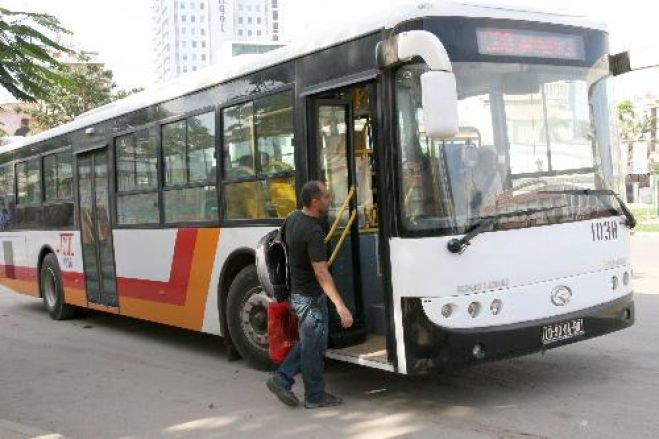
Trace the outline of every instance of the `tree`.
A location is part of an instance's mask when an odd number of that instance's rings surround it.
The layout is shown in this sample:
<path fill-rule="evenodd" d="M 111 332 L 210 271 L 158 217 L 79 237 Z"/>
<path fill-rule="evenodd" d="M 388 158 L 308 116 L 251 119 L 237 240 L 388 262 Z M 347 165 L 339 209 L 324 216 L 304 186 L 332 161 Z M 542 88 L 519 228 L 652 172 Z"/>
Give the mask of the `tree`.
<path fill-rule="evenodd" d="M 647 139 L 646 135 L 651 132 L 656 123 L 655 117 L 648 115 L 639 115 L 636 110 L 633 104 L 630 100 L 624 100 L 617 105 L 618 127 L 621 141 L 626 145 L 627 151 L 627 166 L 630 170 L 634 155 L 634 142 L 642 141 Z M 648 157 L 653 152 L 648 147 Z"/>
<path fill-rule="evenodd" d="M 0 85 L 4 86 L 16 99 L 26 102 L 34 102 L 45 97 L 52 87 L 67 87 L 71 85 L 70 79 L 62 69 L 62 64 L 53 57 L 51 51 L 70 53 L 72 52 L 44 34 L 50 32 L 57 34 L 71 34 L 68 30 L 62 27 L 57 18 L 47 14 L 16 12 L 0 7 Z"/>
<path fill-rule="evenodd" d="M 653 121 L 651 117 L 646 115 L 639 115 L 636 110 L 633 104 L 630 100 L 625 100 L 620 102 L 617 106 L 618 126 L 621 139 L 626 142 L 632 142 L 643 139 L 641 138 L 650 131 Z"/>
<path fill-rule="evenodd" d="M 48 129 L 71 121 L 81 114 L 124 97 L 142 90 L 137 88 L 129 91 L 116 90 L 116 85 L 113 81 L 113 73 L 109 70 L 104 69 L 101 64 L 89 63 L 87 58 L 81 57 L 79 63 L 62 66 L 62 72 L 70 78 L 72 84 L 62 85 L 56 85 L 37 101 L 37 108 L 27 112 L 42 129 Z"/>

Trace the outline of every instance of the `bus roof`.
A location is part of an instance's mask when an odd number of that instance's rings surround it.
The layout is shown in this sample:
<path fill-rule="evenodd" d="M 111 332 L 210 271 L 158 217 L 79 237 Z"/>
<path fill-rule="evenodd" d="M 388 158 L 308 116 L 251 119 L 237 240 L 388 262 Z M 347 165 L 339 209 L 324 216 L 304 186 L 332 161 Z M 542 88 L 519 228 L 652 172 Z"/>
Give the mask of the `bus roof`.
<path fill-rule="evenodd" d="M 606 30 L 606 26 L 602 23 L 582 17 L 559 12 L 548 12 L 524 7 L 501 4 L 482 4 L 441 0 L 414 0 L 402 5 L 384 5 L 369 13 L 369 17 L 357 22 L 347 23 L 329 30 L 319 31 L 318 34 L 278 49 L 263 54 L 253 55 L 244 55 L 234 58 L 229 65 L 215 64 L 198 71 L 183 75 L 175 79 L 153 87 L 144 91 L 89 111 L 77 117 L 74 121 L 6 145 L 0 148 L 0 153 L 6 153 L 25 146 L 40 142 L 160 103 L 201 90 L 274 65 L 300 57 L 382 29 L 389 29 L 399 23 L 412 19 L 437 16 L 510 19 L 515 20 L 567 25 L 576 27 Z"/>

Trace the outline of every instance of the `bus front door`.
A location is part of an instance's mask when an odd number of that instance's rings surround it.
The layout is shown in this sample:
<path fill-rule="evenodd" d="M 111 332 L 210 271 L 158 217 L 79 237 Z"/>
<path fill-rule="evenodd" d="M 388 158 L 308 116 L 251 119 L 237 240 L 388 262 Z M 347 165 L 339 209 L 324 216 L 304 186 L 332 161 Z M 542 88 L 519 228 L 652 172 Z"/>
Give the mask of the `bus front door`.
<path fill-rule="evenodd" d="M 79 154 L 77 162 L 78 180 L 79 211 L 83 256 L 83 263 L 87 295 L 87 299 L 89 303 L 111 308 L 118 308 L 113 250 L 110 218 L 109 199 L 108 162 L 107 149 Z"/>
<path fill-rule="evenodd" d="M 313 97 L 310 102 L 313 109 L 310 119 L 310 169 L 312 178 L 324 181 L 331 195 L 331 203 L 328 218 L 328 227 L 332 226 L 339 217 L 337 230 L 328 238 L 328 256 L 332 255 L 338 246 L 335 259 L 330 268 L 335 282 L 355 320 L 353 328 L 347 331 L 342 329 L 334 312 L 330 325 L 330 345 L 336 347 L 358 344 L 377 336 L 384 343 L 384 313 L 382 279 L 379 267 L 377 214 L 375 205 L 373 147 L 371 131 L 372 119 L 369 98 L 372 94 L 372 87 L 366 85 L 323 94 Z M 341 238 L 344 234 L 345 238 L 341 245 Z M 345 211 L 340 211 L 345 204 Z"/>

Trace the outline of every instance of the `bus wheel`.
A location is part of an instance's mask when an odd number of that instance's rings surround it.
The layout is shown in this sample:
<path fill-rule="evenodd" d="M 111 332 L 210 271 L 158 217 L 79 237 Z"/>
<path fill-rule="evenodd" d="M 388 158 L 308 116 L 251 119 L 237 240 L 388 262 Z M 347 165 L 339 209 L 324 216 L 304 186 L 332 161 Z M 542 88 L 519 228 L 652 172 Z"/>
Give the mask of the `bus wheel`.
<path fill-rule="evenodd" d="M 75 314 L 76 308 L 65 303 L 60 268 L 56 256 L 52 253 L 45 256 L 41 267 L 40 276 L 40 291 L 47 311 L 52 319 L 57 320 L 63 320 L 72 318 Z"/>
<path fill-rule="evenodd" d="M 241 356 L 253 366 L 262 370 L 272 369 L 273 365 L 269 359 L 268 350 L 267 313 L 267 308 L 271 300 L 262 289 L 259 282 L 255 265 L 251 265 L 241 270 L 233 281 L 229 290 L 227 308 L 228 313 L 227 318 L 228 326 L 232 341 Z"/>

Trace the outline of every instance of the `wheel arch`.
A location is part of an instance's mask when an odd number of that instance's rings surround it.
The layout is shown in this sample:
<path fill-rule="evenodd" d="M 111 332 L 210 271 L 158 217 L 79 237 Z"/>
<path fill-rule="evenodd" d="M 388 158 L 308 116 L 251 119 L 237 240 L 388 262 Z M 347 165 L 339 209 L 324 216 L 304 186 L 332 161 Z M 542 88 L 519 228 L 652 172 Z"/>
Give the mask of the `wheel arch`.
<path fill-rule="evenodd" d="M 42 298 L 41 279 L 41 270 L 45 257 L 49 254 L 55 255 L 56 253 L 50 245 L 43 245 L 39 252 L 37 266 L 37 274 L 36 274 L 38 286 L 38 297 Z"/>
<path fill-rule="evenodd" d="M 239 272 L 247 266 L 255 264 L 256 258 L 255 250 L 247 247 L 242 247 L 233 251 L 226 260 L 221 271 L 218 286 L 218 303 L 217 303 L 222 334 L 227 340 L 230 340 L 226 313 L 227 307 L 227 302 L 229 290 L 233 281 Z"/>

